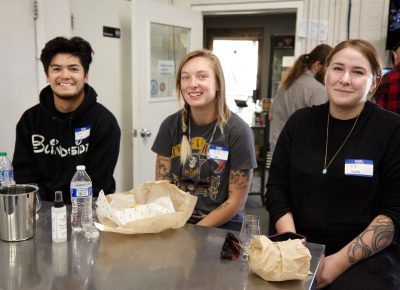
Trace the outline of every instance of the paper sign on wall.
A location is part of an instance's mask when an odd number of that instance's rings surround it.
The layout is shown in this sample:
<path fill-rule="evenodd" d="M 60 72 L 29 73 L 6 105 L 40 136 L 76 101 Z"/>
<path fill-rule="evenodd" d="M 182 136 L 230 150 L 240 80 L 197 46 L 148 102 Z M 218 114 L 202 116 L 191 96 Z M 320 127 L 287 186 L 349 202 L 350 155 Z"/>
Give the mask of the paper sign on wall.
<path fill-rule="evenodd" d="M 158 65 L 159 63 L 159 73 L 160 75 L 169 76 L 174 76 L 174 61 L 172 60 L 159 60 Z"/>

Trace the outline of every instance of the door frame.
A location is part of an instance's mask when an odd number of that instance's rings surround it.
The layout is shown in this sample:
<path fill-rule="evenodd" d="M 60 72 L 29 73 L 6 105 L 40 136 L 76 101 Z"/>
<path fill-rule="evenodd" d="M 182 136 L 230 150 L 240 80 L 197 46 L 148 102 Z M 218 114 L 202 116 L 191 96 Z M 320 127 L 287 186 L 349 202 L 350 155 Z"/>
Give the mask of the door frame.
<path fill-rule="evenodd" d="M 252 13 L 256 14 L 261 13 L 279 13 L 296 12 L 295 55 L 296 56 L 300 55 L 303 50 L 303 45 L 305 44 L 304 39 L 297 37 L 297 33 L 300 29 L 301 24 L 303 16 L 304 1 L 273 1 L 275 2 L 247 3 L 235 3 L 213 4 L 191 4 L 191 9 L 201 11 L 203 15 L 228 15 L 247 14 Z"/>

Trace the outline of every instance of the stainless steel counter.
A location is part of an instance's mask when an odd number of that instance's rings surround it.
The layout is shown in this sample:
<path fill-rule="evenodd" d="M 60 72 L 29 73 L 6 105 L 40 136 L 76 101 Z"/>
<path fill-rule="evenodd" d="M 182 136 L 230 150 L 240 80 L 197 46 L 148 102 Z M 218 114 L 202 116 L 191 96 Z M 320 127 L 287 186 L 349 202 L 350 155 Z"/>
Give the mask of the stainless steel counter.
<path fill-rule="evenodd" d="M 51 242 L 51 226 L 50 203 L 44 202 L 36 226 L 34 238 L 23 242 L 8 242 L 0 241 L 0 289 L 75 289 L 107 290 L 142 289 L 146 290 L 209 289 L 264 289 L 310 289 L 314 277 L 310 275 L 306 281 L 267 282 L 249 270 L 247 263 L 239 259 L 234 261 L 220 260 L 220 253 L 226 234 L 225 230 L 197 226 L 188 224 L 177 230 L 169 230 L 159 234 L 129 235 L 101 232 L 100 238 L 94 241 L 88 241 L 80 234 L 72 234 L 69 230 L 67 242 L 59 244 Z M 312 255 L 311 271 L 315 272 L 324 249 L 322 245 L 307 243 Z"/>

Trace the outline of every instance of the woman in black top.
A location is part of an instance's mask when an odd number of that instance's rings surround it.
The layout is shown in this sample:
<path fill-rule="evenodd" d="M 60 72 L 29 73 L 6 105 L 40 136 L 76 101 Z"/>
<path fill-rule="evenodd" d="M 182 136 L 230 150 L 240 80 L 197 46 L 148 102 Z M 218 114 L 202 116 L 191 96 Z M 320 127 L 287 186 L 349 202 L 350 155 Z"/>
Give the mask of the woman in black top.
<path fill-rule="evenodd" d="M 369 101 L 379 83 L 381 72 L 380 58 L 372 45 L 362 40 L 347 40 L 337 45 L 328 57 L 325 81 L 329 102 L 319 106 L 299 110 L 290 118 L 278 140 L 267 185 L 267 209 L 270 214 L 272 224 L 278 233 L 287 231 L 298 232 L 307 236 L 308 241 L 326 244 L 326 256 L 317 273 L 317 289 L 400 289 L 400 257 L 399 242 L 400 208 L 400 117 L 387 111 L 381 109 Z"/>

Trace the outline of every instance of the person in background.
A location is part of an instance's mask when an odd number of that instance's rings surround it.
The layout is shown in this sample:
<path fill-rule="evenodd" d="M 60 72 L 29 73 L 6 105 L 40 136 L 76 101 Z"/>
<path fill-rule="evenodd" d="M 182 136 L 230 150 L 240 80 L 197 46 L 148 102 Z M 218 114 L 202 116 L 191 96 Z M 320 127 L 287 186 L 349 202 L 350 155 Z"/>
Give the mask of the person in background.
<path fill-rule="evenodd" d="M 97 102 L 97 94 L 93 88 L 87 84 L 89 67 L 92 60 L 93 51 L 90 44 L 79 36 L 68 39 L 61 37 L 57 37 L 47 42 L 40 56 L 49 85 L 40 92 L 40 103 L 25 111 L 18 123 L 16 129 L 16 138 L 13 162 L 15 179 L 17 183 L 38 183 L 42 200 L 54 201 L 55 190 L 62 190 L 64 202 L 70 203 L 70 182 L 76 170 L 76 165 L 85 165 L 93 184 L 93 195 L 97 196 L 100 189 L 107 193 L 115 192 L 115 181 L 113 177 L 113 172 L 119 155 L 120 131 L 117 121 L 113 114 L 102 105 Z"/>
<path fill-rule="evenodd" d="M 382 71 L 380 58 L 374 47 L 367 41 L 356 39 L 340 42 L 327 58 L 327 67 L 325 82 L 329 102 L 321 105 L 299 110 L 292 115 L 285 126 L 278 140 L 267 183 L 266 206 L 269 212 L 273 231 L 280 233 L 287 231 L 297 232 L 306 236 L 308 241 L 326 245 L 325 257 L 316 276 L 317 289 L 387 289 L 400 289 L 400 116 L 382 109 L 370 101 L 379 83 Z"/>
<path fill-rule="evenodd" d="M 375 93 L 374 98 L 377 104 L 383 108 L 398 114 L 400 114 L 400 39 L 396 44 L 392 52 L 392 58 L 393 66 L 392 70 L 383 76 L 379 86 Z"/>
<path fill-rule="evenodd" d="M 333 47 L 326 44 L 320 44 L 309 53 L 301 55 L 295 62 L 282 81 L 275 97 L 274 97 L 269 117 L 271 131 L 270 150 L 273 155 L 277 140 L 288 118 L 297 110 L 304 107 L 310 107 L 314 105 L 318 105 L 326 102 L 327 98 L 323 82 L 323 77 L 325 72 L 326 62 L 326 58 Z"/>
<path fill-rule="evenodd" d="M 182 60 L 177 73 L 176 88 L 178 99 L 182 105 L 182 109 L 165 119 L 161 125 L 151 150 L 157 153 L 156 164 L 156 180 L 165 179 L 173 183 L 183 190 L 198 197 L 197 203 L 190 222 L 205 226 L 240 230 L 244 207 L 246 202 L 252 179 L 253 168 L 257 167 L 254 148 L 254 138 L 250 127 L 241 119 L 227 108 L 225 94 L 225 83 L 222 69 L 219 59 L 209 50 L 198 50 L 189 53 Z"/>

